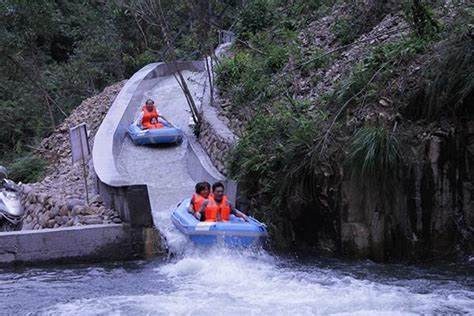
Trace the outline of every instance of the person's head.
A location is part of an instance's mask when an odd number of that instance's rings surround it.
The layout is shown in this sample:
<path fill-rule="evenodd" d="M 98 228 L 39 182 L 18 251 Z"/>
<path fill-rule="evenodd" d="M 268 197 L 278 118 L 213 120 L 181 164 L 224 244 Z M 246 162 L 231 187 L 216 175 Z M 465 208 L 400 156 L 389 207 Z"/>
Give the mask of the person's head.
<path fill-rule="evenodd" d="M 152 111 L 154 107 L 154 101 L 151 99 L 147 99 L 146 103 L 145 104 L 148 111 Z"/>
<path fill-rule="evenodd" d="M 223 183 L 219 182 L 217 182 L 213 184 L 212 189 L 214 197 L 215 200 L 218 201 L 222 200 L 222 199 L 224 195 L 224 188 L 225 190 Z"/>
<path fill-rule="evenodd" d="M 205 198 L 206 198 L 209 196 L 210 192 L 210 184 L 207 182 L 200 182 L 196 184 L 195 188 L 195 192 Z"/>

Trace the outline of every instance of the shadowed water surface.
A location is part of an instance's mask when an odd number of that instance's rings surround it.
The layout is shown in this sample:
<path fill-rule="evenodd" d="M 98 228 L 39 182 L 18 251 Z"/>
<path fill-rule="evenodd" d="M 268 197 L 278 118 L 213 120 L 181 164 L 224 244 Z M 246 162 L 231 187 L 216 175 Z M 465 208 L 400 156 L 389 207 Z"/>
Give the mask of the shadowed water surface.
<path fill-rule="evenodd" d="M 349 262 L 325 259 L 303 260 L 278 258 L 261 251 L 238 252 L 222 249 L 205 250 L 188 249 L 186 253 L 168 261 L 158 260 L 88 266 L 84 265 L 0 271 L 0 313 L 27 315 L 121 315 L 214 314 L 221 315 L 262 314 L 293 314 L 304 315 L 317 314 L 402 315 L 447 313 L 474 314 L 473 267 L 468 265 L 449 265 L 430 267 L 418 267 L 399 265 L 381 265 L 368 262 Z"/>

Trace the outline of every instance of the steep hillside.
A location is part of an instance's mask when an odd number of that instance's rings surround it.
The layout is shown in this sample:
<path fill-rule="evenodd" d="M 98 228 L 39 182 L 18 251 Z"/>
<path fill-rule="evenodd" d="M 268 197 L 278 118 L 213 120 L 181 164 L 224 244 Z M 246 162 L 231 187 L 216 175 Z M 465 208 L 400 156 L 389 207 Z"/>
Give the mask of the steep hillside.
<path fill-rule="evenodd" d="M 440 258 L 472 253 L 474 224 L 473 207 L 474 120 L 472 108 L 468 103 L 473 89 L 473 59 L 472 8 L 463 2 L 393 1 L 295 1 L 281 5 L 272 1 L 254 0 L 243 9 L 237 26 L 238 40 L 218 69 L 219 106 L 230 127 L 241 137 L 228 168 L 239 181 L 254 213 L 269 222 L 276 248 L 303 249 L 370 258 L 378 260 Z"/>
<path fill-rule="evenodd" d="M 22 201 L 26 211 L 25 219 L 23 223 L 23 230 L 37 229 L 108 223 L 120 223 L 121 219 L 116 211 L 108 209 L 104 206 L 100 197 L 95 191 L 95 178 L 90 160 L 88 170 L 88 187 L 91 205 L 86 205 L 86 197 L 84 183 L 83 170 L 80 163 L 72 164 L 71 148 L 69 137 L 69 129 L 81 123 L 86 123 L 89 133 L 90 147 L 92 148 L 95 134 L 109 108 L 126 81 L 109 86 L 97 95 L 83 101 L 59 127 L 49 137 L 44 139 L 36 150 L 36 156 L 40 157 L 47 162 L 46 173 L 43 179 L 39 182 L 22 185 Z"/>

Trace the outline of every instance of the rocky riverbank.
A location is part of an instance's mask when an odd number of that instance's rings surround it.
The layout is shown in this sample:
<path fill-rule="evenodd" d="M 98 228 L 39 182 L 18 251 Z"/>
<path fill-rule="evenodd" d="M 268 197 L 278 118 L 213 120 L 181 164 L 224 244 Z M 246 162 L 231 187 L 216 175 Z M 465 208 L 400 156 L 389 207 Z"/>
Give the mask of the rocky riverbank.
<path fill-rule="evenodd" d="M 90 160 L 88 166 L 88 189 L 91 203 L 86 204 L 86 198 L 82 167 L 79 163 L 72 166 L 71 150 L 69 138 L 69 129 L 77 124 L 86 123 L 88 128 L 90 147 L 92 148 L 95 134 L 109 108 L 125 83 L 125 81 L 107 87 L 99 94 L 83 101 L 63 123 L 47 138 L 42 141 L 35 153 L 48 161 L 47 175 L 41 182 L 20 185 L 22 206 L 26 209 L 22 230 L 29 230 L 98 224 L 117 223 L 121 222 L 120 216 L 115 210 L 107 209 L 100 197 L 95 191 L 95 177 Z"/>

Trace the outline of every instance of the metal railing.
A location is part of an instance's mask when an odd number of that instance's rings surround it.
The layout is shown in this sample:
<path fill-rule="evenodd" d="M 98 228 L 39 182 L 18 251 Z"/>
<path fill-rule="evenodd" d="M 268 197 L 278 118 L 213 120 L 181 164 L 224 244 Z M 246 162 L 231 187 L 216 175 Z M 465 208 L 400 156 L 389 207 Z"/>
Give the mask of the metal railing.
<path fill-rule="evenodd" d="M 219 44 L 224 44 L 233 42 L 235 39 L 235 33 L 231 31 L 225 30 L 219 30 L 219 34 L 218 32 L 219 38 Z"/>

